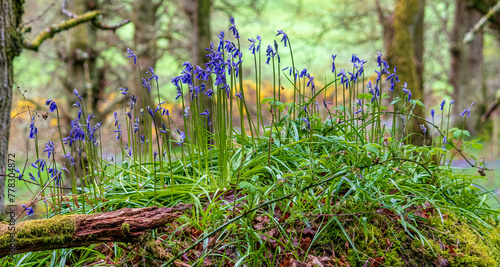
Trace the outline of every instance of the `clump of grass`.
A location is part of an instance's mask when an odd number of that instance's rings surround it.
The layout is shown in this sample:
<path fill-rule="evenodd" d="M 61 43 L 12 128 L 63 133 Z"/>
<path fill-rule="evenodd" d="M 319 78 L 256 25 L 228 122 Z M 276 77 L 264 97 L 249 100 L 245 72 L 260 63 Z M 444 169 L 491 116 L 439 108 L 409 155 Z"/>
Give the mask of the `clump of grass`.
<path fill-rule="evenodd" d="M 201 67 L 185 62 L 180 75 L 172 79 L 182 111 L 182 124 L 176 125 L 173 111 L 165 108 L 160 98 L 158 77 L 150 67 L 146 76 L 138 68 L 145 94 L 150 94 L 156 84 L 159 103 L 144 102 L 145 110 L 135 108 L 137 101 L 147 101 L 121 90 L 131 100 L 124 110 L 125 123 L 121 123 L 115 112 L 114 132 L 119 150 L 109 161 L 103 157 L 100 122 L 92 123 L 93 114 L 86 114 L 84 100 L 75 89 L 78 117 L 73 120 L 69 137 L 60 138 L 64 154 L 63 167 L 58 167 L 53 145 L 50 141 L 45 145 L 49 158 L 47 163 L 38 152 L 38 134 L 33 116 L 30 135 L 37 149 L 35 167 L 39 173 L 31 177 L 42 189 L 41 198 L 47 199 L 46 217 L 58 214 L 81 214 L 125 207 L 170 206 L 183 202 L 195 203 L 195 208 L 179 221 L 157 232 L 170 258 L 164 266 L 181 257 L 190 264 L 227 264 L 274 265 L 289 258 L 306 261 L 309 255 L 328 255 L 332 261 L 348 261 L 354 264 L 384 261 L 388 263 L 411 250 L 425 252 L 428 262 L 452 256 L 435 247 L 442 239 L 437 239 L 436 224 L 454 228 L 448 222 L 451 215 L 488 243 L 498 221 L 498 211 L 487 204 L 496 195 L 474 183 L 475 177 L 453 173 L 451 160 L 469 146 L 478 148 L 478 142 L 466 140 L 470 133 L 463 129 L 449 127 L 451 102 L 446 113 L 442 102 L 440 127 L 434 123 L 435 111 L 431 110 L 431 121 L 417 117 L 422 125 L 409 125 L 416 116 L 412 112 L 417 105 L 425 107 L 419 100 L 411 99 L 411 89 L 399 83 L 396 67 L 392 70 L 378 52 L 376 81 L 365 79 L 365 61 L 352 55 L 352 72 L 337 68 L 334 55 L 331 76 L 318 88 L 314 76 L 305 69 L 296 69 L 289 37 L 284 31 L 278 31 L 281 41 L 290 54 L 291 66 L 281 61 L 279 45 L 276 41 L 266 49 L 266 64 L 262 64 L 261 38 L 250 39 L 254 65 L 256 105 L 252 105 L 243 83 L 243 55 L 235 20 L 231 19 L 231 39 L 220 33 L 218 42 L 207 49 L 209 62 Z M 127 249 L 116 244 L 112 249 L 116 262 L 136 262 L 138 258 L 127 258 Z M 273 96 L 263 96 L 261 90 L 263 72 L 272 76 Z M 77 253 L 91 261 L 105 258 L 104 254 L 89 248 Z M 71 189 L 63 191 L 60 179 L 54 179 L 65 170 L 71 181 Z M 73 264 L 86 261 L 74 256 L 75 250 L 60 250 L 57 255 L 73 255 L 68 261 Z M 424 135 L 424 146 L 412 146 L 411 139 L 414 134 Z M 282 89 L 294 91 L 292 102 L 283 102 Z M 48 102 L 51 112 L 58 111 L 55 101 Z M 129 49 L 126 53 L 136 62 L 136 55 Z M 421 133 L 408 133 L 408 129 L 421 129 Z M 37 257 L 44 258 L 47 252 L 39 252 Z M 334 250 L 324 247 L 332 241 Z M 152 255 L 147 261 L 160 261 Z M 477 252 L 485 257 L 490 257 L 487 252 Z M 413 264 L 407 259 L 403 264 Z"/>

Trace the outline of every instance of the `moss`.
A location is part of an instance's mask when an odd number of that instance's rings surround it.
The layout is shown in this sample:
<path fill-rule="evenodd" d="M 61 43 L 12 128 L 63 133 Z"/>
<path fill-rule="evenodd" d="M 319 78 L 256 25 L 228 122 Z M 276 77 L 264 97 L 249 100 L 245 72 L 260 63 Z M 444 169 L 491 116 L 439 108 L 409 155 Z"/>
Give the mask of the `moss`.
<path fill-rule="evenodd" d="M 130 224 L 126 223 L 123 223 L 121 227 L 122 232 L 124 236 L 130 234 Z"/>
<path fill-rule="evenodd" d="M 466 224 L 462 223 L 451 215 L 442 224 L 440 218 L 431 218 L 432 224 L 418 224 L 417 228 L 427 241 L 423 244 L 420 239 L 411 237 L 404 229 L 399 222 L 377 214 L 368 220 L 368 236 L 364 236 L 364 229 L 357 220 L 349 219 L 342 219 L 342 224 L 358 251 L 357 255 L 337 223 L 332 223 L 319 239 L 317 248 L 322 250 L 333 245 L 334 251 L 337 258 L 344 256 L 352 266 L 362 265 L 368 261 L 376 259 L 382 260 L 383 266 L 431 266 L 440 261 L 448 261 L 451 266 L 467 265 L 472 266 L 497 266 L 500 261 L 500 230 L 496 228 L 488 230 L 480 229 L 476 231 Z M 487 234 L 482 237 L 477 233 L 484 230 Z M 460 245 L 456 246 L 458 240 Z M 415 232 L 411 233 L 416 236 Z"/>
<path fill-rule="evenodd" d="M 34 220 L 23 222 L 16 226 L 14 232 L 18 246 L 22 246 L 39 243 L 46 244 L 64 243 L 72 240 L 74 234 L 76 230 L 75 219 L 78 215 L 59 215 L 50 219 Z M 10 242 L 10 235 L 11 233 L 6 225 L 0 225 L 0 244 L 7 247 Z"/>

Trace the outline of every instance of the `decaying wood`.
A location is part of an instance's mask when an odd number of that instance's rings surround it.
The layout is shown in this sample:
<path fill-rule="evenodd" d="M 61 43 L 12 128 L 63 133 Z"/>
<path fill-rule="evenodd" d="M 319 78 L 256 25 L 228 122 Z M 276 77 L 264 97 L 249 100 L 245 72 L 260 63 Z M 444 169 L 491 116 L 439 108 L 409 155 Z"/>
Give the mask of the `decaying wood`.
<path fill-rule="evenodd" d="M 9 225 L 5 223 L 0 225 L 0 257 L 14 254 L 37 251 L 50 250 L 63 248 L 87 246 L 91 244 L 107 242 L 123 242 L 127 243 L 146 242 L 149 237 L 149 230 L 164 226 L 165 224 L 173 221 L 182 215 L 184 210 L 190 209 L 193 206 L 189 204 L 182 204 L 171 208 L 164 207 L 160 208 L 155 207 L 137 208 L 133 209 L 129 208 L 104 213 L 87 215 L 61 215 L 48 219 L 26 221 L 15 225 L 15 230 L 9 229 Z M 11 250 L 11 244 L 15 244 L 15 249 Z M 10 239 L 13 235 L 14 239 Z"/>

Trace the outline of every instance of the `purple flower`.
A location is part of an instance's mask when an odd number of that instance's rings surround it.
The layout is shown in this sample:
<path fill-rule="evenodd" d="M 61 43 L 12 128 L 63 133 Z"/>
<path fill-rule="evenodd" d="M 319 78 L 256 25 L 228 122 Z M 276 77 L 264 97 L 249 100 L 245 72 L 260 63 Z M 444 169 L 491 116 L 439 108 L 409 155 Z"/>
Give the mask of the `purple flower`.
<path fill-rule="evenodd" d="M 449 104 L 450 107 L 455 101 L 456 100 L 451 100 Z"/>
<path fill-rule="evenodd" d="M 232 31 L 233 35 L 236 39 L 239 39 L 239 33 L 237 29 L 236 30 L 235 21 L 234 19 L 231 15 L 230 21 L 231 25 L 229 29 L 230 30 Z"/>
<path fill-rule="evenodd" d="M 281 42 L 284 42 L 284 47 L 288 46 L 287 45 L 287 42 L 289 42 L 287 34 L 282 30 L 277 30 L 277 32 L 278 32 L 276 36 L 283 35 L 282 40 L 281 38 Z"/>
<path fill-rule="evenodd" d="M 180 137 L 179 143 L 175 143 L 181 146 L 183 145 L 186 137 L 185 133 L 181 131 L 178 129 L 174 130 L 177 131 L 179 133 Z"/>
<path fill-rule="evenodd" d="M 148 78 L 148 82 L 150 82 L 150 80 L 154 78 L 156 82 L 158 82 L 158 78 L 159 78 L 154 72 L 153 68 L 151 67 L 150 66 L 149 71 L 146 72 L 146 74 L 150 73 L 152 75 L 150 76 L 152 77 Z"/>
<path fill-rule="evenodd" d="M 34 212 L 32 207 L 27 207 L 27 205 L 22 205 L 23 209 L 24 207 L 26 211 L 28 216 L 34 215 Z"/>
<path fill-rule="evenodd" d="M 244 100 L 243 99 L 240 93 L 235 93 L 235 97 L 236 95 L 240 100 Z"/>
<path fill-rule="evenodd" d="M 267 64 L 269 65 L 270 59 L 276 55 L 276 51 L 275 53 L 274 50 L 273 50 L 271 45 L 268 45 L 266 52 L 266 56 L 268 57 L 266 63 Z"/>
<path fill-rule="evenodd" d="M 468 108 L 464 109 L 464 111 L 459 115 L 462 117 L 464 117 L 465 113 L 467 112 L 469 108 Z"/>
<path fill-rule="evenodd" d="M 249 49 L 253 55 L 254 54 L 256 53 L 254 52 L 259 52 L 261 41 L 260 43 L 261 38 L 258 34 L 257 36 L 257 40 L 253 39 L 255 38 L 248 39 L 251 43 L 251 47 L 250 45 Z M 258 45 L 257 42 L 257 41 L 259 41 Z M 257 47 L 256 45 L 257 43 Z"/>
<path fill-rule="evenodd" d="M 434 120 L 435 113 L 435 110 L 433 109 L 431 109 L 431 115 Z"/>
<path fill-rule="evenodd" d="M 335 55 L 331 55 L 332 59 L 332 74 L 334 72 L 336 67 L 335 66 L 335 60 L 337 56 L 336 53 Z"/>
<path fill-rule="evenodd" d="M 444 136 L 443 141 L 443 147 L 441 148 L 445 149 L 445 146 L 447 142 L 446 137 L 447 136 Z"/>
<path fill-rule="evenodd" d="M 184 115 L 182 116 L 183 118 L 188 116 L 189 115 L 188 111 L 189 113 L 189 107 L 186 107 L 184 110 Z"/>
<path fill-rule="evenodd" d="M 135 122 L 133 125 L 134 127 L 134 133 L 136 133 L 139 129 L 139 121 L 140 121 L 139 117 L 136 117 Z"/>
<path fill-rule="evenodd" d="M 29 176 L 32 181 L 37 182 L 37 181 L 33 174 L 31 173 L 29 173 Z"/>
<path fill-rule="evenodd" d="M 130 55 L 126 57 L 128 58 L 132 57 L 134 60 L 134 66 L 137 62 L 137 58 L 133 51 L 129 48 L 127 48 L 127 54 L 128 54 Z"/>
<path fill-rule="evenodd" d="M 48 159 L 50 159 L 51 154 L 54 153 L 54 145 L 52 141 L 49 141 L 45 143 L 45 148 L 44 152 L 47 152 L 48 154 Z"/>
<path fill-rule="evenodd" d="M 76 95 L 80 100 L 84 100 L 83 99 L 79 94 L 77 90 L 78 89 L 74 89 L 73 94 L 74 92 L 75 97 Z"/>
<path fill-rule="evenodd" d="M 126 88 L 120 87 L 120 90 L 122 95 L 126 95 L 128 90 L 128 88 Z"/>
<path fill-rule="evenodd" d="M 328 105 L 327 107 L 328 104 L 333 104 L 330 102 L 326 102 L 324 98 L 323 101 L 323 103 L 326 109 L 328 109 Z"/>
<path fill-rule="evenodd" d="M 151 91 L 151 85 L 149 81 L 143 78 L 142 79 L 142 86 L 148 90 L 148 93 L 152 92 Z"/>
<path fill-rule="evenodd" d="M 204 110 L 206 111 L 199 114 L 200 115 L 207 116 L 208 125 L 211 125 L 212 124 L 210 120 L 209 113 L 207 109 Z"/>
<path fill-rule="evenodd" d="M 49 111 L 51 112 L 54 112 L 57 108 L 55 101 L 54 101 L 50 99 L 49 99 L 46 101 L 46 105 L 50 105 L 49 107 Z"/>
<path fill-rule="evenodd" d="M 144 135 L 140 135 L 140 141 L 141 143 L 145 143 L 145 135 L 143 134 Z"/>
<path fill-rule="evenodd" d="M 37 128 L 35 126 L 34 122 L 35 116 L 33 116 L 31 120 L 30 126 L 30 130 L 29 137 L 30 139 L 34 139 L 37 133 Z"/>
<path fill-rule="evenodd" d="M 66 159 L 69 161 L 70 165 L 75 165 L 75 163 L 74 159 L 71 155 L 69 151 L 67 154 L 62 157 Z"/>
<path fill-rule="evenodd" d="M 118 124 L 118 129 L 113 132 L 119 133 L 118 134 L 117 136 L 116 139 L 120 139 L 122 135 L 121 128 L 121 124 Z"/>
<path fill-rule="evenodd" d="M 149 106 L 147 107 L 149 115 L 152 117 L 154 117 L 155 112 L 153 112 L 153 111 Z"/>
<path fill-rule="evenodd" d="M 440 105 L 440 110 L 443 110 L 444 106 L 446 102 L 446 100 L 443 100 L 441 104 Z"/>
<path fill-rule="evenodd" d="M 303 121 L 307 123 L 307 129 L 310 129 L 310 123 L 308 117 L 306 118 L 302 118 Z"/>
<path fill-rule="evenodd" d="M 420 127 L 422 130 L 424 134 L 425 134 L 427 130 L 425 126 L 426 125 L 421 124 Z"/>
<path fill-rule="evenodd" d="M 19 180 L 21 180 L 22 176 L 23 176 L 18 167 L 16 167 L 16 169 L 14 171 L 19 174 L 18 179 Z"/>

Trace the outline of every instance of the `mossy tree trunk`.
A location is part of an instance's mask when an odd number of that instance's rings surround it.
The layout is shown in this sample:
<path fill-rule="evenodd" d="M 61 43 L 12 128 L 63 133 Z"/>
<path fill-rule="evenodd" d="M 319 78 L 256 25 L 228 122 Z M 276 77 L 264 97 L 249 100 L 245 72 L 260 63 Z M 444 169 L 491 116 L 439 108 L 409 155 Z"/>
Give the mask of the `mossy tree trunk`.
<path fill-rule="evenodd" d="M 23 46 L 23 39 L 19 29 L 22 25 L 22 16 L 24 12 L 23 6 L 24 0 L 0 0 L 0 171 L 3 175 L 9 172 L 7 166 L 9 135 L 9 128 L 14 77 L 13 76 L 13 58 L 21 53 Z M 0 214 L 4 213 L 5 176 L 0 176 Z"/>
<path fill-rule="evenodd" d="M 423 57 L 424 46 L 423 41 L 425 0 L 396 0 L 395 8 L 390 21 L 385 22 L 384 29 L 387 29 L 387 33 L 384 33 L 384 43 L 386 50 L 387 60 L 390 65 L 397 67 L 397 74 L 401 82 L 395 86 L 395 91 L 396 95 L 400 96 L 403 83 L 405 82 L 409 85 L 407 87 L 412 93 L 412 99 L 423 101 L 423 68 L 424 70 Z M 426 123 L 418 118 L 413 118 L 406 123 L 406 134 L 416 133 L 411 138 L 411 142 L 416 145 L 422 145 L 424 139 L 419 125 Z M 421 107 L 416 105 L 413 111 L 414 115 L 425 118 L 425 110 Z"/>
<path fill-rule="evenodd" d="M 0 258 L 12 254 L 75 247 L 80 247 L 98 243 L 113 242 L 135 243 L 148 241 L 150 230 L 162 227 L 180 217 L 184 211 L 192 208 L 192 204 L 182 204 L 169 208 L 165 207 L 125 208 L 120 210 L 102 213 L 92 214 L 59 215 L 49 219 L 33 220 L 23 222 L 15 225 L 14 229 L 7 223 L 0 224 Z"/>
<path fill-rule="evenodd" d="M 476 101 L 476 105 L 471 111 L 471 117 L 467 118 L 465 128 L 471 132 L 471 134 L 476 134 L 481 122 L 480 118 L 485 109 L 486 99 L 486 89 L 483 78 L 483 43 L 484 35 L 482 29 L 474 35 L 474 39 L 468 43 L 464 43 L 465 34 L 470 31 L 473 27 L 481 18 L 481 14 L 473 8 L 464 0 L 455 0 L 455 9 L 453 29 L 451 37 L 451 64 L 449 81 L 453 87 L 453 97 L 456 102 L 454 106 L 454 113 L 459 114 L 472 103 Z"/>
<path fill-rule="evenodd" d="M 210 47 L 210 18 L 211 0 L 184 0 L 184 11 L 187 15 L 190 21 L 191 27 L 190 56 L 193 67 L 198 66 L 204 68 L 209 59 L 205 56 L 209 53 L 204 49 Z M 210 116 L 216 115 L 212 111 L 212 103 L 209 97 L 199 93 L 199 98 L 204 109 L 207 109 L 211 115 Z M 206 129 L 210 132 L 213 132 L 213 129 Z M 207 88 L 208 91 L 208 84 L 206 84 Z"/>

